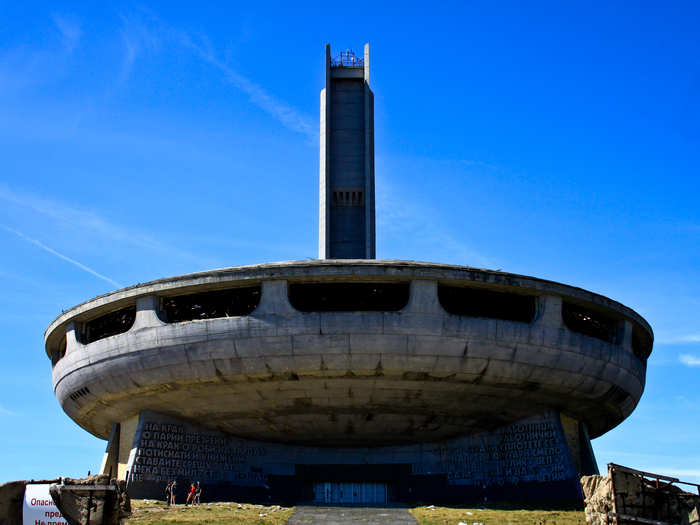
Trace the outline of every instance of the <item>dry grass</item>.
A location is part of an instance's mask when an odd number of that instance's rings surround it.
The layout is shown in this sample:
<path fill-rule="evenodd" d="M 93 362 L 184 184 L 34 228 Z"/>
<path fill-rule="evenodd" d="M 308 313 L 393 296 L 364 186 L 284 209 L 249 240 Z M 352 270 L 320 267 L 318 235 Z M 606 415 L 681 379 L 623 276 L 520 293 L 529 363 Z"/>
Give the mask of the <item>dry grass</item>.
<path fill-rule="evenodd" d="M 585 525 L 585 517 L 583 511 L 575 510 L 509 510 L 462 508 L 450 508 L 429 506 L 414 508 L 410 511 L 418 521 L 420 525 L 457 525 L 461 522 L 470 525 L 477 523 L 484 523 L 484 525 Z"/>
<path fill-rule="evenodd" d="M 132 500 L 133 515 L 125 525 L 284 525 L 290 517 L 294 508 L 231 503 L 219 503 L 203 504 L 196 507 L 180 505 L 169 507 L 160 501 L 146 500 Z M 572 510 L 510 510 L 421 506 L 409 510 L 421 525 L 450 525 L 482 523 L 486 525 L 585 525 L 584 511 Z"/>
<path fill-rule="evenodd" d="M 184 507 L 181 503 L 170 508 L 163 501 L 143 500 L 132 500 L 132 517 L 126 521 L 127 525 L 244 525 L 282 525 L 286 523 L 294 509 L 277 506 L 267 506 L 247 504 L 227 503 L 215 503 Z"/>

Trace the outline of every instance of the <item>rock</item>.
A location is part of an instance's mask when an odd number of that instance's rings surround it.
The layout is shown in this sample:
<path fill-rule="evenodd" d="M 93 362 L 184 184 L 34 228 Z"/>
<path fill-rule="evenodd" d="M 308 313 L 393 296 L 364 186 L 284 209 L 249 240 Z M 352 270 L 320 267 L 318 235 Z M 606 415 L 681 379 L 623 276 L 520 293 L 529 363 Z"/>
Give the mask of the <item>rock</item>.
<path fill-rule="evenodd" d="M 613 511 L 612 490 L 612 486 L 610 478 L 606 476 L 594 475 L 582 477 L 580 481 L 584 498 L 586 523 L 590 525 L 607 525 L 611 523 L 609 513 Z"/>
<path fill-rule="evenodd" d="M 0 485 L 0 525 L 13 525 L 22 523 L 22 511 L 25 487 L 27 483 L 26 481 L 13 481 Z"/>

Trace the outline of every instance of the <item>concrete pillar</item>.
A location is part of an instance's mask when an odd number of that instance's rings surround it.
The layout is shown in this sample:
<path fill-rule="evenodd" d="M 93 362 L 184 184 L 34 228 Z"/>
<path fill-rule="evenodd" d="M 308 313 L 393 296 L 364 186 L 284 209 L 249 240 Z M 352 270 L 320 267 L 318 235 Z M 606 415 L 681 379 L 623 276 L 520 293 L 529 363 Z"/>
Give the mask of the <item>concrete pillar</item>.
<path fill-rule="evenodd" d="M 133 325 L 130 330 L 138 330 L 153 327 L 163 326 L 167 323 L 162 322 L 158 316 L 159 301 L 157 296 L 152 295 L 137 298 L 136 309 L 136 317 Z"/>
<path fill-rule="evenodd" d="M 276 314 L 280 315 L 296 313 L 297 312 L 290 303 L 288 297 L 287 280 L 273 280 L 271 281 L 263 281 L 262 286 L 260 303 L 253 313 L 254 315 L 263 314 Z"/>
<path fill-rule="evenodd" d="M 116 475 L 117 479 L 122 480 L 126 479 L 130 456 L 133 448 L 135 450 L 134 440 L 140 416 L 136 415 L 120 423 L 120 427 L 118 453 L 118 463 Z"/>
<path fill-rule="evenodd" d="M 536 320 L 536 324 L 548 328 L 559 329 L 563 327 L 562 312 L 562 299 L 560 296 L 548 295 L 541 295 L 538 300 L 538 315 Z"/>
<path fill-rule="evenodd" d="M 70 321 L 66 326 L 66 355 L 84 348 L 84 345 L 78 341 L 77 334 L 77 323 L 74 321 Z"/>
<path fill-rule="evenodd" d="M 630 320 L 625 319 L 622 323 L 622 325 L 618 331 L 619 334 L 618 339 L 618 343 L 626 350 L 633 353 L 632 343 L 633 325 Z"/>
<path fill-rule="evenodd" d="M 369 47 L 369 42 L 364 47 L 364 159 L 365 165 L 364 169 L 365 179 L 365 223 L 366 227 L 365 246 L 365 258 L 374 259 L 376 255 L 375 199 L 374 149 L 374 107 L 373 94 L 369 87 L 370 70 L 369 63 L 370 58 Z"/>
<path fill-rule="evenodd" d="M 331 57 L 330 44 L 326 44 L 325 53 L 325 87 L 321 90 L 320 101 L 320 171 L 319 194 L 319 259 L 327 259 L 330 248 L 330 190 L 330 148 L 331 102 Z"/>
<path fill-rule="evenodd" d="M 417 279 L 410 282 L 410 293 L 409 302 L 402 312 L 413 313 L 427 313 L 445 315 L 444 311 L 439 303 L 437 288 L 438 284 L 437 281 Z"/>
<path fill-rule="evenodd" d="M 100 474 L 106 474 L 112 477 L 118 477 L 119 451 L 119 446 L 120 424 L 115 422 L 112 427 L 112 428 L 105 453 L 102 462 L 100 469 Z"/>

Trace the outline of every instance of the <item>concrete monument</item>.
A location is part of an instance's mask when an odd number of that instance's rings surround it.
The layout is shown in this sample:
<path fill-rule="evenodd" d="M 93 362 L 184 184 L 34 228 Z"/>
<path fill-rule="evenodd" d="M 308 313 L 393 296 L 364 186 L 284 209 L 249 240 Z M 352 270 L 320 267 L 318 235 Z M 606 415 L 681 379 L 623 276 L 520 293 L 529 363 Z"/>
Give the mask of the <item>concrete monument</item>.
<path fill-rule="evenodd" d="M 127 480 L 131 497 L 161 497 L 167 480 L 176 479 L 181 487 L 200 480 L 206 498 L 330 502 L 434 501 L 459 502 L 498 498 L 558 499 L 579 497 L 578 475 L 598 472 L 589 440 L 617 426 L 632 412 L 644 390 L 647 359 L 654 343 L 651 328 L 638 313 L 610 299 L 582 289 L 537 278 L 462 266 L 375 259 L 373 124 L 372 93 L 369 88 L 369 47 L 361 58 L 347 51 L 334 60 L 326 47 L 326 86 L 321 96 L 320 217 L 319 259 L 229 268 L 162 279 L 105 294 L 64 312 L 45 331 L 46 351 L 52 362 L 54 391 L 65 413 L 89 432 L 109 441 L 101 470 Z"/>

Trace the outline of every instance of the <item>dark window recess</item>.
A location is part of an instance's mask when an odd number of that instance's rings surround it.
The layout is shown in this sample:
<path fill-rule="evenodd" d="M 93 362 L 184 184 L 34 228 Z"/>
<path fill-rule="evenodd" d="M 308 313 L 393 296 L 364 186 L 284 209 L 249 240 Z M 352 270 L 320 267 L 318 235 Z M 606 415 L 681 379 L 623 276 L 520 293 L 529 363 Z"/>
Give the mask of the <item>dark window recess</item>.
<path fill-rule="evenodd" d="M 440 304 L 448 313 L 462 316 L 491 318 L 529 323 L 534 319 L 536 312 L 536 297 L 511 293 L 464 287 L 438 286 L 438 296 Z"/>
<path fill-rule="evenodd" d="M 632 336 L 632 348 L 635 355 L 641 359 L 647 359 L 652 351 L 653 339 L 649 333 L 641 327 L 635 323 L 633 327 Z"/>
<path fill-rule="evenodd" d="M 290 284 L 288 290 L 289 299 L 292 306 L 298 310 L 305 312 L 353 311 L 398 311 L 407 305 L 409 297 L 409 283 L 314 283 L 312 284 Z"/>
<path fill-rule="evenodd" d="M 89 344 L 100 339 L 127 332 L 132 326 L 135 320 L 136 314 L 136 306 L 131 306 L 110 313 L 81 324 L 78 334 L 80 342 L 84 344 Z"/>
<path fill-rule="evenodd" d="M 90 391 L 87 387 L 83 387 L 78 390 L 75 391 L 69 396 L 71 400 L 76 401 L 90 393 Z"/>
<path fill-rule="evenodd" d="M 618 338 L 618 330 L 619 324 L 617 320 L 601 313 L 572 303 L 564 302 L 562 306 L 562 319 L 567 328 L 575 332 L 585 335 L 597 338 L 610 343 L 616 343 Z"/>
<path fill-rule="evenodd" d="M 332 201 L 333 205 L 341 207 L 347 207 L 364 206 L 364 192 L 360 189 L 356 188 L 335 190 L 332 193 Z"/>
<path fill-rule="evenodd" d="M 173 323 L 206 319 L 233 317 L 247 315 L 253 312 L 259 304 L 261 295 L 261 286 L 255 286 L 179 296 L 162 298 L 161 309 L 167 323 Z"/>

